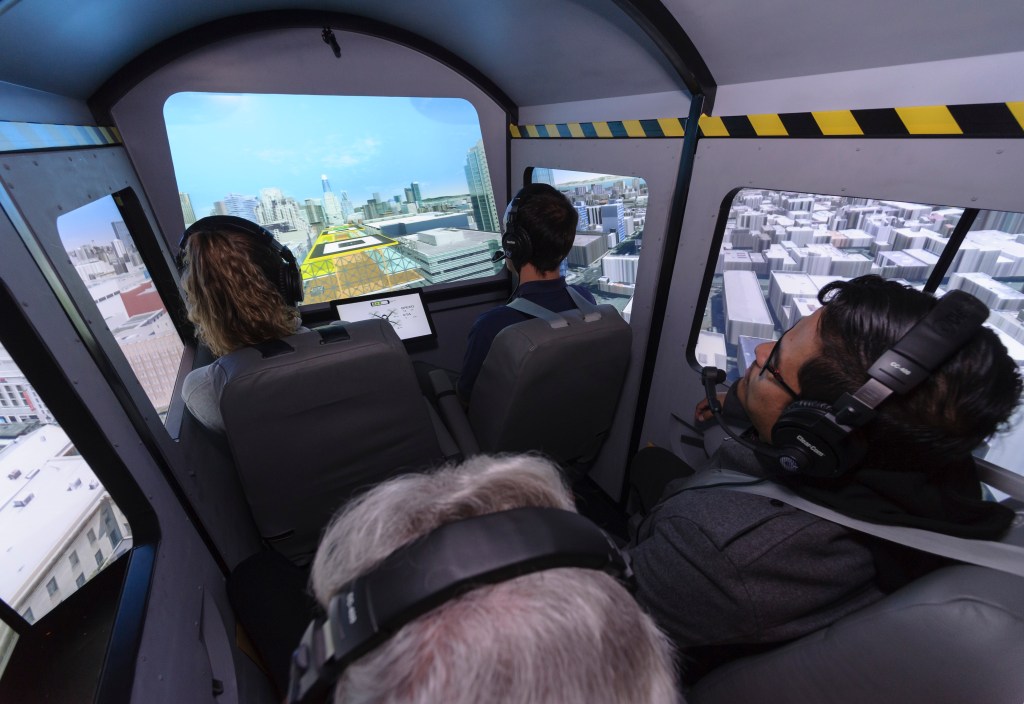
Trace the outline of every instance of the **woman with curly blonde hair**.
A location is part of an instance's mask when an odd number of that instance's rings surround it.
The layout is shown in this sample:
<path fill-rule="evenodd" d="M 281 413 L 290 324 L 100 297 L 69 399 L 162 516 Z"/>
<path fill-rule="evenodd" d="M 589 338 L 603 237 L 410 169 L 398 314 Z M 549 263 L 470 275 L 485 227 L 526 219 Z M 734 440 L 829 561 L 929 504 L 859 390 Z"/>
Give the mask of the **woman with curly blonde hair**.
<path fill-rule="evenodd" d="M 291 335 L 303 330 L 295 303 L 302 299 L 301 276 L 289 250 L 278 243 L 270 233 L 255 223 L 231 216 L 212 216 L 198 221 L 186 230 L 181 245 L 182 281 L 186 296 L 186 311 L 195 328 L 198 340 L 207 346 L 214 355 L 221 357 L 245 346 Z M 220 366 L 215 363 L 193 370 L 184 380 L 182 394 L 189 410 L 204 426 L 219 432 L 225 432 L 214 384 Z"/>

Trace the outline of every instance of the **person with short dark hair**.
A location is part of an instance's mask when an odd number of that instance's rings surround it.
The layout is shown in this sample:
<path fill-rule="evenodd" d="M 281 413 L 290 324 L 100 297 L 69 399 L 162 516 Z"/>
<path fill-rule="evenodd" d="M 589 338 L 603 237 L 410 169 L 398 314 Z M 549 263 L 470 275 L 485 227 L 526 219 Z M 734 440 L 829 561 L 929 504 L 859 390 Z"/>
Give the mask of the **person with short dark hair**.
<path fill-rule="evenodd" d="M 523 298 L 554 312 L 562 312 L 575 309 L 576 305 L 567 290 L 568 286 L 559 270 L 562 261 L 568 256 L 575 238 L 579 214 L 564 195 L 548 184 L 534 183 L 526 186 L 515 196 L 506 211 L 504 221 L 503 248 L 506 265 L 518 278 L 518 287 L 510 299 Z M 468 403 L 473 387 L 493 342 L 499 332 L 510 325 L 529 320 L 529 316 L 506 305 L 490 310 L 478 317 L 469 333 L 462 369 L 456 384 L 457 395 L 464 403 Z M 592 294 L 582 286 L 572 286 L 575 290 L 590 302 L 595 302 Z"/>
<path fill-rule="evenodd" d="M 781 483 L 804 498 L 851 517 L 875 523 L 918 528 L 964 538 L 997 540 L 1009 527 L 1014 512 L 995 502 L 985 501 L 971 451 L 1005 426 L 1019 403 L 1022 387 L 1019 370 L 994 332 L 983 327 L 920 385 L 903 394 L 893 394 L 876 408 L 874 419 L 852 431 L 866 451 L 845 474 L 829 479 L 783 472 L 757 444 L 771 445 L 776 421 L 793 402 L 834 404 L 843 394 L 856 392 L 868 379 L 868 368 L 937 305 L 936 298 L 874 275 L 827 284 L 818 295 L 823 307 L 798 322 L 778 340 L 757 346 L 755 361 L 729 391 L 724 410 L 746 420 L 745 444 L 728 439 L 701 470 L 727 468 Z M 717 487 L 687 488 L 690 468 L 663 449 L 640 452 L 634 461 L 632 481 L 645 514 L 630 549 L 638 582 L 637 596 L 690 660 L 686 678 L 692 682 L 717 665 L 740 656 L 766 650 L 829 625 L 945 563 L 942 558 L 863 534 L 769 498 Z M 698 422 L 712 417 L 707 399 L 695 409 Z M 676 480 L 666 482 L 666 467 L 674 463 Z"/>

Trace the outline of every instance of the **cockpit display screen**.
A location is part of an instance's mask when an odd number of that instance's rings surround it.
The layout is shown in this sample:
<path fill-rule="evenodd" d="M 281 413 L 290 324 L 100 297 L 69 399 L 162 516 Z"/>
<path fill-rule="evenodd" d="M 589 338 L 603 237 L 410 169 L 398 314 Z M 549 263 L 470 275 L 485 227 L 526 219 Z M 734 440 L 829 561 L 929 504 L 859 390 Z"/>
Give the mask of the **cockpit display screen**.
<path fill-rule="evenodd" d="M 435 332 L 432 321 L 424 303 L 420 291 L 414 290 L 385 293 L 346 299 L 332 302 L 339 319 L 346 322 L 352 322 L 374 318 L 378 318 L 388 321 L 403 341 L 419 340 L 435 337 Z"/>

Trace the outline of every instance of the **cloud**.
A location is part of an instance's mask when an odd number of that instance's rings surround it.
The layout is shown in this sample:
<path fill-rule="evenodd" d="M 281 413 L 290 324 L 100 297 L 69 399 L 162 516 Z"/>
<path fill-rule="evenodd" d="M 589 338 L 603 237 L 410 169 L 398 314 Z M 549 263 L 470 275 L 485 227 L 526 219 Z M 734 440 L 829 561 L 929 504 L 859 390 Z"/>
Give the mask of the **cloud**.
<path fill-rule="evenodd" d="M 319 162 L 326 168 L 336 168 L 343 169 L 352 167 L 370 160 L 377 156 L 381 142 L 373 137 L 366 137 L 344 145 L 332 144 L 335 140 L 329 138 L 323 148 L 323 154 Z"/>
<path fill-rule="evenodd" d="M 293 164 L 301 155 L 292 149 L 284 148 L 267 148 L 269 149 L 251 150 L 246 150 L 252 157 L 261 161 L 274 165 Z"/>

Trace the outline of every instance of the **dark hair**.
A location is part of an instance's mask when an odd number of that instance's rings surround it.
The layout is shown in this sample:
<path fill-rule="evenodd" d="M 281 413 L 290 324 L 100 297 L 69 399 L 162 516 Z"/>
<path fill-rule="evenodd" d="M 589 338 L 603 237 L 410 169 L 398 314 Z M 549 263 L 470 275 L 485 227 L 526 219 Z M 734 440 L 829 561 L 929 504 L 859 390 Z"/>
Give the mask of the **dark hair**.
<path fill-rule="evenodd" d="M 552 271 L 558 268 L 571 249 L 575 237 L 578 220 L 578 213 L 566 197 L 556 189 L 548 184 L 534 183 L 523 188 L 516 214 L 517 225 L 529 235 L 532 251 L 529 261 L 541 272 Z"/>
<path fill-rule="evenodd" d="M 922 384 L 904 396 L 892 395 L 878 408 L 875 419 L 857 431 L 863 434 L 869 448 L 863 466 L 886 467 L 919 467 L 924 463 L 943 465 L 967 455 L 991 435 L 1005 426 L 1020 400 L 1023 385 L 1017 367 L 994 331 L 982 327 L 970 342 L 952 356 Z M 827 284 L 817 296 L 825 307 L 818 326 L 822 347 L 820 355 L 803 365 L 798 375 L 802 397 L 832 403 L 844 393 L 854 391 L 868 380 L 866 369 L 932 309 L 938 299 L 914 289 L 873 275 Z"/>

